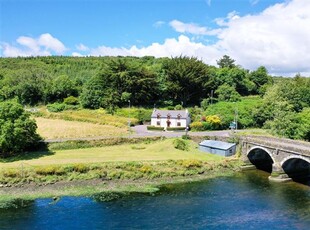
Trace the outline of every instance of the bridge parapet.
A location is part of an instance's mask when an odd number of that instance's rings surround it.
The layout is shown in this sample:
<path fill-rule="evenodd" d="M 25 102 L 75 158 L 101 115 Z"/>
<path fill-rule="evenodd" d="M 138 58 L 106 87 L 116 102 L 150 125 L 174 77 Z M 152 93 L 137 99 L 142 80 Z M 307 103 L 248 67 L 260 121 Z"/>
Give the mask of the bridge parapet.
<path fill-rule="evenodd" d="M 242 148 L 243 147 L 245 142 L 251 145 L 255 145 L 272 149 L 278 153 L 278 155 L 281 151 L 284 152 L 291 153 L 308 157 L 310 157 L 310 142 L 292 140 L 290 139 L 280 138 L 261 136 L 248 136 L 244 137 L 241 137 Z"/>
<path fill-rule="evenodd" d="M 246 136 L 241 137 L 240 141 L 242 149 L 242 155 L 243 161 L 247 164 L 251 164 L 250 159 L 249 161 L 248 155 L 251 151 L 256 149 L 260 149 L 267 153 L 273 161 L 272 170 L 272 175 L 279 175 L 277 179 L 283 180 L 287 180 L 287 176 L 283 169 L 283 164 L 287 161 L 291 159 L 300 159 L 305 161 L 310 164 L 310 143 L 308 142 L 291 140 L 289 139 L 271 137 L 259 136 Z"/>

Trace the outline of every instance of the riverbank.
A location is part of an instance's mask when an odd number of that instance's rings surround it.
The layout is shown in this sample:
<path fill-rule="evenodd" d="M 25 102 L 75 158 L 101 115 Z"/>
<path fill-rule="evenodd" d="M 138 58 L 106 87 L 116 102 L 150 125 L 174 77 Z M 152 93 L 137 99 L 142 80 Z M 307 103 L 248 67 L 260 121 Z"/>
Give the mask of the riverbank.
<path fill-rule="evenodd" d="M 22 184 L 10 187 L 4 187 L 0 188 L 0 208 L 17 208 L 28 204 L 26 203 L 39 198 L 52 198 L 56 200 L 64 196 L 82 196 L 93 197 L 100 200 L 106 201 L 117 198 L 120 196 L 128 195 L 132 193 L 155 193 L 160 190 L 160 187 L 167 184 L 180 183 L 188 183 L 196 181 L 204 180 L 216 177 L 233 175 L 237 171 L 239 170 L 240 162 L 234 159 L 228 160 L 226 159 L 215 164 L 207 170 L 203 165 L 196 167 L 189 167 L 184 171 L 183 175 L 175 173 L 168 174 L 164 174 L 160 177 L 154 178 L 149 178 L 149 173 L 145 172 L 140 178 L 134 179 L 119 178 L 109 179 L 105 178 L 84 180 L 68 181 L 59 181 L 54 183 L 44 184 Z M 173 170 L 176 168 L 171 168 L 171 164 L 177 164 L 171 161 L 166 163 L 166 167 L 162 169 L 162 171 Z M 198 168 L 200 168 L 200 172 L 198 172 Z"/>

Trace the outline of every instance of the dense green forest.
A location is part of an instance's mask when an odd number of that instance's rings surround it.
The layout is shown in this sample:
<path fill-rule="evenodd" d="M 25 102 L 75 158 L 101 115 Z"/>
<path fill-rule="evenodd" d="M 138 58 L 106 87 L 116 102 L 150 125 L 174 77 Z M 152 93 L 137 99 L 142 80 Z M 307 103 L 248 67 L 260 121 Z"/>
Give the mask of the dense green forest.
<path fill-rule="evenodd" d="M 18 97 L 19 102 L 25 105 L 47 104 L 57 102 L 63 102 L 65 98 L 71 96 L 79 98 L 79 102 L 86 108 L 108 107 L 112 104 L 121 107 L 130 100 L 132 105 L 139 106 L 168 105 L 182 104 L 189 105 L 199 105 L 203 99 L 210 99 L 212 93 L 219 100 L 237 101 L 242 96 L 248 95 L 263 94 L 267 86 L 273 82 L 264 67 L 260 67 L 255 71 L 251 72 L 235 64 L 234 60 L 226 55 L 218 61 L 219 67 L 210 66 L 193 57 L 158 58 L 148 57 L 137 58 L 133 57 L 52 57 L 4 58 L 0 58 L 0 99 L 5 100 Z"/>
<path fill-rule="evenodd" d="M 194 57 L 181 56 L 172 58 L 136 57 L 38 57 L 0 58 L 0 101 L 14 99 L 24 105 L 47 105 L 51 111 L 60 111 L 66 109 L 75 109 L 81 107 L 92 109 L 103 108 L 110 113 L 114 114 L 118 108 L 131 106 L 148 108 L 159 107 L 171 108 L 176 107 L 191 107 L 192 116 L 197 126 L 193 125 L 193 129 L 214 129 L 227 128 L 233 117 L 237 106 L 239 113 L 238 125 L 242 128 L 255 127 L 264 127 L 279 135 L 294 138 L 310 140 L 310 79 L 297 74 L 294 78 L 274 78 L 269 75 L 266 68 L 262 66 L 253 71 L 242 68 L 229 56 L 225 55 L 217 61 L 218 66 L 211 66 Z"/>

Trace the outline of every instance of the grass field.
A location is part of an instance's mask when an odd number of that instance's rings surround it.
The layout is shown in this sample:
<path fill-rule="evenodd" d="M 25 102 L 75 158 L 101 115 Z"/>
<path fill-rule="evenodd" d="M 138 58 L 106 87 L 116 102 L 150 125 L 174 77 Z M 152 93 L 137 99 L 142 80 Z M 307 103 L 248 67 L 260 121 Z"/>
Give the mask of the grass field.
<path fill-rule="evenodd" d="M 45 139 L 69 138 L 91 137 L 96 136 L 119 136 L 123 135 L 127 133 L 127 127 L 117 127 L 109 125 L 103 125 L 84 122 L 74 121 L 69 121 L 58 119 L 50 119 L 39 117 L 35 118 L 38 126 L 37 132 Z"/>
<path fill-rule="evenodd" d="M 75 110 L 68 110 L 56 113 L 52 112 L 48 112 L 45 107 L 42 107 L 37 115 L 45 118 L 56 119 L 60 119 L 70 121 L 76 121 L 92 123 L 97 124 L 113 126 L 117 127 L 121 127 L 123 128 L 128 126 L 128 120 L 129 118 L 132 124 L 137 124 L 138 120 L 132 117 L 126 117 L 108 114 L 103 109 L 91 110 L 87 109 Z"/>
<path fill-rule="evenodd" d="M 193 142 L 190 142 L 190 147 L 189 151 L 182 151 L 174 148 L 173 139 L 166 139 L 166 140 L 154 142 L 149 144 L 127 144 L 97 148 L 96 148 L 65 150 L 58 150 L 51 154 L 43 155 L 39 158 L 36 154 L 33 159 L 25 160 L 18 160 L 11 162 L 0 162 L 0 169 L 21 167 L 22 163 L 26 166 L 38 166 L 60 164 L 87 163 L 113 162 L 136 161 L 157 161 L 170 160 L 191 159 L 195 159 L 205 161 L 220 161 L 224 158 L 219 156 L 200 152 L 197 148 L 197 144 Z"/>

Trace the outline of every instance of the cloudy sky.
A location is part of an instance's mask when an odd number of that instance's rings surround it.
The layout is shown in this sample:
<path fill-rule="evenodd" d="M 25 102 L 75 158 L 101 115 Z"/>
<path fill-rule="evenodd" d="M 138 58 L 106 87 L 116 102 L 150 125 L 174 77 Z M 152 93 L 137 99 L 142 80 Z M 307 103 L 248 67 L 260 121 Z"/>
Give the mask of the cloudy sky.
<path fill-rule="evenodd" d="M 310 76 L 310 0 L 113 0 L 0 0 L 0 56 L 5 57 L 51 55 L 83 56 L 87 55 L 98 56 L 110 55 L 141 56 L 149 55 L 159 57 L 185 55 L 198 57 L 208 64 L 215 65 L 217 60 L 226 54 L 235 59 L 237 63 L 245 68 L 252 70 L 262 65 L 266 67 L 270 74 L 292 76 L 299 72 L 303 75 Z"/>

